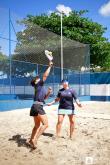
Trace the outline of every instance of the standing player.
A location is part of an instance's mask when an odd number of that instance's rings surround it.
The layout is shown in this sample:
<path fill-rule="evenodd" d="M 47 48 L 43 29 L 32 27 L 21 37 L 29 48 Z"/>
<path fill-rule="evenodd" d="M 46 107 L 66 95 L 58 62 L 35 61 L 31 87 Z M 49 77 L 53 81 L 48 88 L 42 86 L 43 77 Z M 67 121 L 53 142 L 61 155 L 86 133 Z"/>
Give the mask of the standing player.
<path fill-rule="evenodd" d="M 56 136 L 59 137 L 60 137 L 61 128 L 65 115 L 68 115 L 70 123 L 70 137 L 72 140 L 72 136 L 74 131 L 74 119 L 75 121 L 74 108 L 73 99 L 74 99 L 76 103 L 79 107 L 83 107 L 82 106 L 76 95 L 76 92 L 74 91 L 75 90 L 69 87 L 69 82 L 66 80 L 62 80 L 62 82 L 63 88 L 59 90 L 58 94 L 56 99 L 50 103 L 48 103 L 49 106 L 55 103 L 55 102 L 59 102 L 58 115 L 58 121 L 56 127 Z"/>

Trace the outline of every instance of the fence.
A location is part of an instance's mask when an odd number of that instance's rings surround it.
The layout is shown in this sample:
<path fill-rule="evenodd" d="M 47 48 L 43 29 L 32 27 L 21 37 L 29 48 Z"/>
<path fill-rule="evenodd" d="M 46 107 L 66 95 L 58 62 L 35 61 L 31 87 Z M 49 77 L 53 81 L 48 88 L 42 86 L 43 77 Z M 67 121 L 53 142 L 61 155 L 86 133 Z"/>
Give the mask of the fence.
<path fill-rule="evenodd" d="M 31 98 L 33 97 L 34 89 L 30 86 L 30 82 L 34 75 L 38 74 L 42 77 L 43 74 L 47 67 L 47 66 L 37 64 L 33 64 L 28 62 L 26 63 L 19 61 L 12 61 L 12 67 L 13 65 L 12 72 L 11 83 L 10 85 L 9 68 L 9 61 L 5 61 L 4 64 L 2 62 L 1 66 L 3 74 L 1 74 L 0 79 L 0 93 L 3 98 L 3 94 L 12 94 L 19 98 L 25 99 L 27 98 Z M 79 96 L 90 96 L 94 100 L 110 100 L 110 74 L 109 72 L 101 73 L 78 72 L 73 71 L 68 69 L 64 69 L 64 77 L 69 80 L 70 86 L 74 88 L 77 92 Z M 60 74 L 61 70 L 57 67 L 53 67 L 48 78 L 46 82 L 46 87 L 51 86 L 53 89 L 53 95 L 55 96 L 60 87 Z"/>
<path fill-rule="evenodd" d="M 15 14 L 7 10 L 0 9 L 0 13 L 2 13 L 0 17 L 0 75 L 0 94 L 10 94 L 23 99 L 32 97 L 33 89 L 30 85 L 30 80 L 32 79 L 33 75 L 38 74 L 42 75 L 47 66 L 48 62 L 44 53 L 46 49 L 53 52 L 54 60 L 54 66 L 46 82 L 46 87 L 51 86 L 53 87 L 53 95 L 55 95 L 60 87 L 59 83 L 61 82 L 61 36 L 54 33 L 46 29 L 41 27 L 36 24 L 31 23 L 25 19 L 21 19 Z M 63 35 L 63 77 L 69 79 L 71 84 L 77 91 L 78 95 L 90 95 L 89 91 L 90 78 L 90 74 L 88 73 L 89 69 L 90 60 L 89 53 L 89 45 L 83 44 L 65 37 Z M 86 83 L 84 83 L 84 78 L 88 79 Z M 87 71 L 87 73 L 85 74 L 82 73 Z M 60 22 L 60 17 L 58 17 L 58 18 Z M 60 23 L 59 26 L 60 29 Z"/>
<path fill-rule="evenodd" d="M 9 65 L 9 61 L 5 61 L 4 64 L 2 62 L 1 66 L 3 74 L 1 74 L 0 83 L 0 94 L 11 94 L 16 95 L 20 98 L 23 98 L 32 97 L 33 93 L 34 93 L 33 89 L 30 84 L 31 79 L 37 74 L 39 74 L 42 79 L 42 76 L 47 67 L 47 66 L 37 64 L 33 64 L 28 62 L 26 63 L 19 61 L 12 61 L 12 65 L 11 84 L 10 83 Z M 78 72 L 73 72 L 68 69 L 64 69 L 64 78 L 68 79 L 70 83 L 71 86 L 75 88 L 78 94 L 78 95 L 82 96 L 85 95 L 89 95 L 90 77 L 90 73 Z M 60 87 L 60 83 L 61 81 L 60 77 L 61 69 L 57 67 L 53 67 L 47 80 L 46 81 L 46 87 L 51 86 L 53 89 L 53 95 L 56 95 Z"/>

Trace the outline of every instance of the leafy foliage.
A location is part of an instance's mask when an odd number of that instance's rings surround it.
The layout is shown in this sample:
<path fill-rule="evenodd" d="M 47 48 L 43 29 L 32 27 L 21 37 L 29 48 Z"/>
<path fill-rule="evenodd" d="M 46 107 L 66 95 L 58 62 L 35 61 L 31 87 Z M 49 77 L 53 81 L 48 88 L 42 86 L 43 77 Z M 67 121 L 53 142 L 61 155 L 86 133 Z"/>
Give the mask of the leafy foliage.
<path fill-rule="evenodd" d="M 94 22 L 88 18 L 86 18 L 82 15 L 89 11 L 85 10 L 82 10 L 80 11 L 72 11 L 69 16 L 63 15 L 63 36 L 64 36 L 72 40 L 75 40 L 85 44 L 89 44 L 90 46 L 90 59 L 91 67 L 95 68 L 94 69 L 98 66 L 102 69 L 99 70 L 110 70 L 110 43 L 109 43 L 107 38 L 103 37 L 103 35 L 105 32 L 107 28 L 103 27 L 103 26 L 96 22 Z M 60 15 L 56 13 L 53 13 L 50 15 L 43 14 L 39 16 L 35 16 L 29 15 L 19 23 L 23 24 L 25 25 L 27 29 L 26 28 L 25 33 L 27 30 L 29 34 L 29 28 L 28 24 L 31 23 L 32 23 L 35 25 L 39 25 L 40 27 L 48 29 L 48 30 L 57 34 L 60 35 L 61 31 L 60 26 Z M 21 45 L 22 45 L 24 41 L 22 37 L 19 36 L 19 33 L 18 36 L 18 40 L 19 40 Z M 33 38 L 31 36 L 30 40 L 34 39 L 34 35 Z"/>

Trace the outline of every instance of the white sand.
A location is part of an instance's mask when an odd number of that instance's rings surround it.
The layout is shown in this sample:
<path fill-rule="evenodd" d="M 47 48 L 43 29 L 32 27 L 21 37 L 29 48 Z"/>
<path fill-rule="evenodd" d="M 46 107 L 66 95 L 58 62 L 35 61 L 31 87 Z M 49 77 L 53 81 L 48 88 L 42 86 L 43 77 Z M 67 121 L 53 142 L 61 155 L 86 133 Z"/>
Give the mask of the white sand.
<path fill-rule="evenodd" d="M 30 137 L 31 132 L 33 125 L 33 118 L 29 116 L 29 109 L 16 110 L 4 112 L 0 112 L 0 165 L 84 165 L 88 164 L 101 165 L 110 165 L 110 102 L 84 102 L 82 109 L 77 108 L 76 115 L 76 123 L 74 136 L 73 140 L 68 140 L 69 134 L 69 126 L 68 117 L 66 116 L 63 124 L 62 131 L 62 135 L 64 137 L 57 140 L 52 140 L 52 135 L 55 134 L 55 129 L 57 120 L 56 105 L 51 107 L 46 107 L 46 111 L 48 116 L 49 122 L 49 128 L 45 131 L 46 134 L 41 136 L 38 142 L 38 148 L 31 152 L 30 148 L 26 146 L 25 142 L 28 137 Z"/>

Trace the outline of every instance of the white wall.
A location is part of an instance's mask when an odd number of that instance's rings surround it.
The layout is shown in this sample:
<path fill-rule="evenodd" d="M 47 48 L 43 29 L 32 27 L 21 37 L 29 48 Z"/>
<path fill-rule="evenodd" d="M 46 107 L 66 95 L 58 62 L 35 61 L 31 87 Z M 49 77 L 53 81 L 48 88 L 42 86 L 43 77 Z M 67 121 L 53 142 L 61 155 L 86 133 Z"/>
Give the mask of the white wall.
<path fill-rule="evenodd" d="M 80 85 L 80 87 L 79 89 L 79 85 L 72 85 L 70 86 L 76 89 L 74 90 L 78 93 L 80 93 L 80 95 L 89 95 L 90 93 L 90 96 L 110 96 L 110 84 L 105 84 L 107 85 L 103 84 L 99 85 L 100 84 L 97 84 L 93 85 Z M 30 95 L 34 94 L 34 88 L 30 86 L 12 86 L 11 88 L 12 94 L 30 94 Z M 10 94 L 10 87 L 8 86 L 0 86 L 0 94 Z M 50 86 L 55 88 L 52 89 L 54 90 L 54 94 L 57 95 L 57 93 L 60 87 L 59 84 L 54 84 L 55 85 L 53 86 L 53 84 L 48 84 L 48 85 L 46 85 L 46 88 L 48 88 L 48 86 Z"/>

